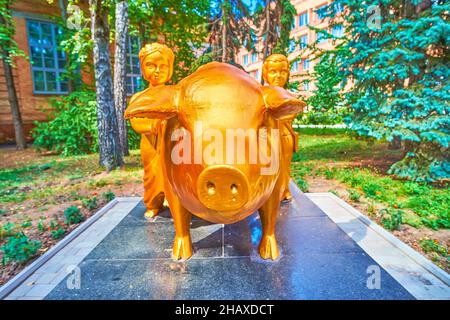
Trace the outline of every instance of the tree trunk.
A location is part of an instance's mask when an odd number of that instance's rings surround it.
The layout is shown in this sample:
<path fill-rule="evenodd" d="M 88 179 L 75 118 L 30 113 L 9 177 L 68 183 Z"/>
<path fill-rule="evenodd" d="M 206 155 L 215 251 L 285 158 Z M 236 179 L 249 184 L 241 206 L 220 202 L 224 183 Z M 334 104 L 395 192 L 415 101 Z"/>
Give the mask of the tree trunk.
<path fill-rule="evenodd" d="M 394 136 L 392 141 L 389 142 L 388 149 L 391 150 L 397 150 L 401 149 L 401 140 L 399 136 Z"/>
<path fill-rule="evenodd" d="M 7 87 L 8 95 L 8 99 L 11 109 L 12 116 L 15 133 L 16 148 L 19 150 L 22 150 L 26 148 L 26 143 L 24 135 L 23 126 L 19 105 L 15 88 L 12 69 L 11 65 L 6 61 L 5 57 L 10 57 L 9 53 L 3 50 L 2 55 L 5 59 L 2 59 L 5 79 Z M 7 22 L 0 14 L 0 23 L 6 26 Z"/>
<path fill-rule="evenodd" d="M 15 133 L 16 148 L 19 150 L 22 150 L 26 148 L 26 143 L 24 135 L 22 120 L 16 92 L 14 84 L 12 69 L 12 67 L 2 58 L 3 64 L 4 72 L 8 93 L 8 99 L 11 109 L 12 116 Z M 5 55 L 9 53 L 4 52 Z"/>
<path fill-rule="evenodd" d="M 263 57 L 263 63 L 269 55 L 269 39 L 270 25 L 271 27 L 270 20 L 270 0 L 266 0 L 265 15 L 266 30 L 265 31 L 266 38 L 264 42 Z M 261 84 L 264 84 L 264 80 L 262 76 L 261 79 Z"/>
<path fill-rule="evenodd" d="M 222 57 L 221 61 L 224 63 L 226 62 L 227 54 L 227 31 L 226 22 L 225 11 L 226 10 L 222 9 Z"/>
<path fill-rule="evenodd" d="M 115 31 L 116 32 L 115 39 L 114 74 L 114 89 L 115 107 L 117 115 L 118 127 L 120 140 L 120 144 L 123 155 L 129 155 L 127 127 L 124 117 L 124 113 L 126 108 L 126 61 L 126 45 L 128 25 L 128 5 L 127 1 L 123 0 L 116 3 L 116 10 L 115 14 L 116 18 Z"/>
<path fill-rule="evenodd" d="M 123 159 L 119 139 L 117 119 L 114 103 L 110 58 L 109 43 L 108 8 L 103 5 L 102 0 L 89 0 L 91 19 L 91 29 L 93 41 L 93 51 L 96 91 L 99 149 L 100 157 L 99 161 L 101 165 L 105 167 L 108 172 L 115 168 L 123 165 Z"/>

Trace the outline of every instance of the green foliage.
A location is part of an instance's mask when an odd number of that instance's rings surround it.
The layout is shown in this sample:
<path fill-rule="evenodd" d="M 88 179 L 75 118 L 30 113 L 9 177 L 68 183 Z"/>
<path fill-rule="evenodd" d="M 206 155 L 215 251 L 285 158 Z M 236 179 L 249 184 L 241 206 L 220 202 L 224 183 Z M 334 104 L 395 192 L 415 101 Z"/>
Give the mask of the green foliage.
<path fill-rule="evenodd" d="M 349 190 L 349 196 L 350 200 L 357 202 L 359 202 L 361 195 L 358 191 L 353 189 L 349 189 L 348 192 Z"/>
<path fill-rule="evenodd" d="M 103 193 L 102 192 L 102 197 L 108 202 L 112 201 L 115 197 L 116 197 L 114 193 L 110 191 L 108 191 Z"/>
<path fill-rule="evenodd" d="M 71 206 L 66 209 L 65 208 L 64 214 L 66 221 L 67 224 L 76 224 L 80 222 L 84 219 L 83 215 L 80 211 L 80 209 L 74 206 Z"/>
<path fill-rule="evenodd" d="M 67 96 L 63 96 L 59 99 L 51 99 L 50 103 L 52 111 L 51 119 L 47 122 L 36 122 L 36 127 L 32 130 L 32 135 L 34 139 L 34 145 L 39 149 L 43 149 L 55 151 L 65 156 L 96 152 L 98 146 L 96 104 L 95 93 L 91 91 L 81 91 L 79 92 L 73 92 Z"/>
<path fill-rule="evenodd" d="M 341 79 L 336 61 L 336 56 L 330 53 L 326 53 L 320 56 L 320 60 L 314 67 L 314 71 L 311 75 L 316 88 L 312 91 L 312 95 L 307 100 L 307 104 L 313 108 L 304 114 L 304 123 L 309 124 L 335 124 L 342 123 L 345 115 L 345 109 L 342 105 L 343 100 L 340 87 Z M 307 81 L 311 81 L 309 78 Z"/>
<path fill-rule="evenodd" d="M 208 30 L 207 30 L 210 5 L 209 1 L 203 0 L 168 0 L 160 1 L 135 0 L 128 2 L 129 6 L 129 34 L 141 37 L 141 43 L 148 43 L 156 41 L 163 42 L 174 50 L 175 56 L 174 72 L 172 82 L 176 83 L 184 77 L 188 75 L 191 64 L 196 60 L 195 52 L 203 47 L 205 39 L 207 38 Z"/>
<path fill-rule="evenodd" d="M 14 0 L 0 0 L 0 59 L 5 60 L 7 64 L 13 65 L 13 61 L 12 58 L 17 57 L 22 57 L 27 58 L 24 52 L 18 48 L 17 42 L 13 39 L 15 32 L 15 27 L 10 7 Z"/>
<path fill-rule="evenodd" d="M 350 80 L 351 84 L 344 96 L 344 104 L 350 108 L 351 112 L 345 120 L 359 134 L 390 141 L 396 137 L 400 138 L 406 145 L 405 157 L 391 167 L 390 173 L 417 181 L 432 181 L 450 177 L 450 159 L 449 155 L 450 129 L 450 71 L 448 64 L 450 37 L 450 24 L 449 19 L 450 5 L 449 1 L 432 1 L 427 8 L 419 9 L 419 1 L 371 0 L 363 2 L 352 0 L 335 0 L 328 8 L 326 16 L 331 18 L 331 26 L 343 23 L 346 36 L 338 38 L 326 32 L 326 36 L 336 42 L 337 46 L 332 52 L 336 57 L 338 72 L 343 88 Z M 341 19 L 335 19 L 334 5 L 339 5 L 346 10 Z"/>
<path fill-rule="evenodd" d="M 428 239 L 421 239 L 419 243 L 422 249 L 427 253 L 435 252 L 436 253 L 446 258 L 450 255 L 447 249 L 436 240 Z"/>
<path fill-rule="evenodd" d="M 400 230 L 400 227 L 402 223 L 402 211 L 398 210 L 382 209 L 379 213 L 381 216 L 381 222 L 384 227 L 389 230 Z"/>
<path fill-rule="evenodd" d="M 98 207 L 97 197 L 93 196 L 95 197 L 89 198 L 91 199 L 87 198 L 82 200 L 83 207 L 87 208 L 90 212 Z"/>
<path fill-rule="evenodd" d="M 4 225 L 1 225 L 0 228 L 0 240 L 8 237 L 13 235 L 16 231 L 16 227 L 14 223 L 10 222 L 9 222 Z"/>
<path fill-rule="evenodd" d="M 51 235 L 52 239 L 56 240 L 57 239 L 61 238 L 65 233 L 66 232 L 64 228 L 60 227 L 59 228 L 52 230 L 51 231 Z"/>
<path fill-rule="evenodd" d="M 4 254 L 2 261 L 3 265 L 13 262 L 23 263 L 27 261 L 36 254 L 38 250 L 41 246 L 41 242 L 36 240 L 30 240 L 23 232 L 19 232 L 14 235 L 9 237 L 6 242 L 1 248 Z"/>
<path fill-rule="evenodd" d="M 40 219 L 37 226 L 38 230 L 42 233 L 42 232 L 46 231 L 46 227 L 45 223 L 43 219 Z"/>

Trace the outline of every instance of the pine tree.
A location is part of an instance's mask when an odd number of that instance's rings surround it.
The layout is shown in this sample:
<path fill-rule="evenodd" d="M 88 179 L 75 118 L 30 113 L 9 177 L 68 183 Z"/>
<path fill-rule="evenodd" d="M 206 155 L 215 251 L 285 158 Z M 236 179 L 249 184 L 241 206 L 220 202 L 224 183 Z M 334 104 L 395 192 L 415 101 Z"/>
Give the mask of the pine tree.
<path fill-rule="evenodd" d="M 253 31 L 248 20 L 244 18 L 249 16 L 249 11 L 247 5 L 241 0 L 219 0 L 221 1 L 216 1 L 214 6 L 212 6 L 212 20 L 210 23 L 210 29 L 209 42 L 212 47 L 216 59 L 222 62 L 234 63 L 235 56 L 244 43 L 248 50 L 252 49 L 253 43 L 252 39 Z"/>
<path fill-rule="evenodd" d="M 331 18 L 332 25 L 344 22 L 346 37 L 334 52 L 341 54 L 338 60 L 339 74 L 345 86 L 345 81 L 350 80 L 352 85 L 345 95 L 346 104 L 353 110 L 347 121 L 351 128 L 360 134 L 390 141 L 396 137 L 405 142 L 406 148 L 404 158 L 391 167 L 390 172 L 400 177 L 409 178 L 419 181 L 430 181 L 450 177 L 450 76 L 449 61 L 450 27 L 449 18 L 450 4 L 446 1 L 392 0 L 383 1 L 369 0 L 364 2 L 349 0 L 336 0 L 328 9 L 327 17 Z M 339 5 L 346 11 L 341 15 L 334 10 Z"/>
<path fill-rule="evenodd" d="M 325 53 L 320 57 L 320 61 L 314 66 L 314 70 L 311 75 L 311 76 L 316 88 L 312 91 L 312 95 L 307 100 L 307 105 L 313 108 L 308 113 L 309 123 L 316 124 L 334 124 L 342 121 L 341 112 L 342 114 L 342 96 L 340 84 L 342 80 L 339 75 L 339 71 L 336 62 L 336 56 L 331 53 Z"/>

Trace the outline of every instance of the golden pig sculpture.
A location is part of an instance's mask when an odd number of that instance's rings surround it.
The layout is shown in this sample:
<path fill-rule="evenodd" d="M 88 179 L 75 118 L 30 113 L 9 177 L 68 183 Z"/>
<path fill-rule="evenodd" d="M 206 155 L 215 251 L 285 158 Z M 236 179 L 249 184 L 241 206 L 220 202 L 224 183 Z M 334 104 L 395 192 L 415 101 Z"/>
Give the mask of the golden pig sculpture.
<path fill-rule="evenodd" d="M 211 222 L 228 224 L 243 220 L 258 209 L 261 219 L 263 232 L 259 247 L 259 252 L 262 258 L 275 260 L 279 255 L 275 232 L 275 227 L 281 199 L 284 193 L 285 185 L 281 171 L 280 164 L 283 152 L 283 145 L 279 134 L 283 121 L 302 111 L 305 103 L 297 99 L 282 88 L 274 86 L 262 86 L 244 71 L 225 63 L 212 62 L 205 65 L 175 85 L 152 88 L 132 101 L 125 112 L 125 117 L 129 119 L 156 119 L 163 120 L 161 151 L 161 167 L 164 174 L 164 192 L 174 221 L 175 235 L 172 255 L 174 259 L 188 259 L 192 254 L 192 246 L 190 233 L 190 223 L 192 214 Z"/>
<path fill-rule="evenodd" d="M 290 200 L 292 197 L 289 188 L 292 156 L 294 152 L 298 151 L 298 134 L 293 130 L 292 125 L 294 119 L 296 115 L 293 115 L 282 122 L 282 134 L 283 155 L 281 167 L 282 167 L 281 174 L 285 184 L 285 191 L 282 198 L 284 200 Z M 290 70 L 290 64 L 286 56 L 279 54 L 272 54 L 264 60 L 262 71 L 262 76 L 265 82 L 273 86 L 278 86 L 284 88 L 289 78 Z"/>

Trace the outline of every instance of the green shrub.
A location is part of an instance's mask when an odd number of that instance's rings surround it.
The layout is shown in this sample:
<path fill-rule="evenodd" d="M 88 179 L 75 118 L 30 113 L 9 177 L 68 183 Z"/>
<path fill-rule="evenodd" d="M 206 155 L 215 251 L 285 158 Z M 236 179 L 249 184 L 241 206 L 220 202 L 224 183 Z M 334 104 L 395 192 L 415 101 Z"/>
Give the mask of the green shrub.
<path fill-rule="evenodd" d="M 51 235 L 52 239 L 56 239 L 54 240 L 61 238 L 65 233 L 66 232 L 64 228 L 60 227 L 54 230 L 51 230 Z"/>
<path fill-rule="evenodd" d="M 436 240 L 427 239 L 423 239 L 419 241 L 419 243 L 421 247 L 426 253 L 435 252 L 442 256 L 446 258 L 450 255 L 447 249 L 443 246 Z"/>
<path fill-rule="evenodd" d="M 38 223 L 37 227 L 40 232 L 44 232 L 46 230 L 46 226 L 44 220 L 42 219 L 40 219 Z"/>
<path fill-rule="evenodd" d="M 116 197 L 114 193 L 110 191 L 108 191 L 103 193 L 102 192 L 102 197 L 108 202 L 112 201 L 115 197 Z"/>
<path fill-rule="evenodd" d="M 66 221 L 67 224 L 76 224 L 82 221 L 84 217 L 80 211 L 80 209 L 74 206 L 72 206 L 65 209 L 64 214 Z"/>
<path fill-rule="evenodd" d="M 353 189 L 349 189 L 348 192 L 349 190 L 349 196 L 350 200 L 357 202 L 359 202 L 361 195 L 358 191 Z"/>
<path fill-rule="evenodd" d="M 91 211 L 97 208 L 98 207 L 97 196 L 96 198 L 95 196 L 90 199 L 89 198 L 81 200 L 84 207 Z"/>
<path fill-rule="evenodd" d="M 27 261 L 36 254 L 38 250 L 41 246 L 41 242 L 36 240 L 30 240 L 23 232 L 19 232 L 12 236 L 8 237 L 7 242 L 0 248 L 4 253 L 2 261 L 3 266 L 12 261 L 22 263 Z"/>
<path fill-rule="evenodd" d="M 0 239 L 3 239 L 8 237 L 14 234 L 16 230 L 16 227 L 14 223 L 10 222 L 9 222 L 2 226 L 0 226 Z"/>
<path fill-rule="evenodd" d="M 32 130 L 32 135 L 34 139 L 34 145 L 39 149 L 44 149 L 58 152 L 65 156 L 90 153 L 96 151 L 98 143 L 97 132 L 97 126 L 96 103 L 95 92 L 91 91 L 76 91 L 66 96 L 50 99 L 51 114 L 48 122 L 36 122 L 36 127 Z"/>
<path fill-rule="evenodd" d="M 381 222 L 384 227 L 389 230 L 399 230 L 402 223 L 402 210 L 383 209 L 379 212 L 381 216 Z"/>

